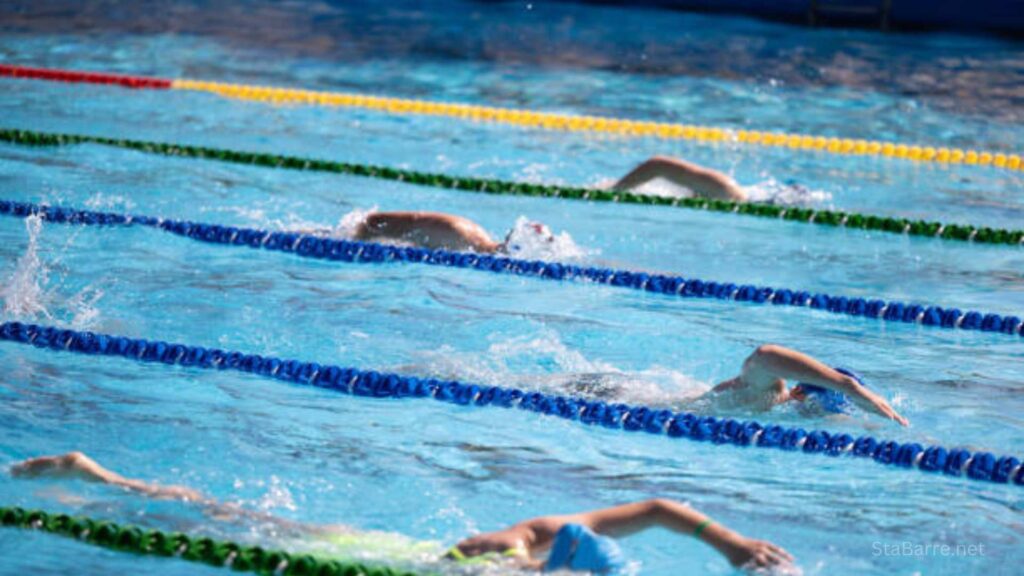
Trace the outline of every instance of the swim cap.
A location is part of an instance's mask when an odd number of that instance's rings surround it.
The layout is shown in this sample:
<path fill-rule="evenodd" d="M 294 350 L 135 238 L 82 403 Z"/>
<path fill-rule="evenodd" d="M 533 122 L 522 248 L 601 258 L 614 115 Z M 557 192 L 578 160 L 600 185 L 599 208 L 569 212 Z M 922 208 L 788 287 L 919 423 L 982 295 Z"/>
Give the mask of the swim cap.
<path fill-rule="evenodd" d="M 545 565 L 545 571 L 565 569 L 609 574 L 623 568 L 624 560 L 618 545 L 613 539 L 595 534 L 592 530 L 578 524 L 566 524 L 556 534 L 549 557 Z"/>
<path fill-rule="evenodd" d="M 845 413 L 849 413 L 852 408 L 852 404 L 846 395 L 840 392 L 817 385 L 801 382 L 796 385 L 810 398 L 813 398 L 818 405 L 827 412 L 836 414 Z M 834 367 L 835 370 L 854 379 L 860 384 L 866 386 L 859 374 L 851 370 L 840 367 Z"/>

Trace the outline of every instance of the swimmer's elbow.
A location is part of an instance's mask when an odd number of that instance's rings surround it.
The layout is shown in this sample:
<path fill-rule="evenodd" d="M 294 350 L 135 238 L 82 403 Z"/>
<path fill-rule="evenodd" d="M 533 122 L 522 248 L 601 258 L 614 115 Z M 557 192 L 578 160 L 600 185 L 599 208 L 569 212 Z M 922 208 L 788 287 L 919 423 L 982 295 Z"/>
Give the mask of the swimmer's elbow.
<path fill-rule="evenodd" d="M 788 350 L 782 346 L 768 343 L 758 346 L 747 358 L 744 363 L 744 370 L 755 368 L 765 368 L 775 360 L 784 356 Z"/>
<path fill-rule="evenodd" d="M 749 198 L 745 191 L 733 182 L 726 188 L 726 199 L 736 202 L 743 203 L 747 202 Z"/>
<path fill-rule="evenodd" d="M 672 157 L 664 155 L 654 155 L 648 159 L 646 163 L 653 164 L 665 164 L 678 165 L 682 163 L 679 159 Z"/>
<path fill-rule="evenodd" d="M 663 516 L 679 505 L 679 504 L 670 499 L 662 498 L 654 498 L 643 502 L 647 513 L 658 517 Z"/>
<path fill-rule="evenodd" d="M 784 347 L 776 344 L 766 343 L 757 347 L 751 355 L 751 358 L 756 359 L 765 359 L 777 357 L 783 354 L 786 350 Z"/>

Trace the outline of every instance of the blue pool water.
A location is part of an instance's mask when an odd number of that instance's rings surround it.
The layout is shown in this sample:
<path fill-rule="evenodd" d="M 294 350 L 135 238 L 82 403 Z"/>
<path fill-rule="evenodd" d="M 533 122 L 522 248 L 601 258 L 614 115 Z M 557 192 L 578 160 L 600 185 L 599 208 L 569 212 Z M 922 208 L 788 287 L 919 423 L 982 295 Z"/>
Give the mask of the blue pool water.
<path fill-rule="evenodd" d="M 1024 556 L 1021 488 L 894 470 L 868 462 L 719 446 L 591 428 L 524 412 L 350 398 L 251 377 L 68 355 L 0 344 L 0 457 L 5 461 L 76 449 L 129 476 L 193 487 L 254 510 L 308 522 L 345 524 L 443 543 L 539 514 L 567 512 L 654 496 L 683 499 L 752 537 L 771 539 L 793 552 L 804 574 L 1013 574 Z M 356 266 L 201 244 L 153 230 L 79 228 L 0 219 L 3 318 L 324 362 L 678 408 L 734 372 L 758 343 L 778 342 L 857 369 L 913 423 L 905 430 L 865 416 L 807 421 L 790 409 L 736 417 L 1018 455 L 1024 438 L 1020 340 L 1005 336 L 884 323 L 803 310 L 664 298 L 629 291 L 408 265 Z M 144 10 L 105 14 L 46 1 L 0 21 L 0 62 L 345 90 L 446 100 L 1015 151 L 1022 149 L 1024 49 L 1002 40 L 807 30 L 727 18 L 563 5 L 526 10 L 519 4 L 444 3 L 432 12 L 407 2 L 368 18 L 365 6 L 251 5 L 273 23 L 262 37 L 230 22 L 238 8 L 198 2 L 181 8 L 178 34 L 154 33 L 161 21 Z M 157 157 L 96 146 L 32 149 L 0 144 L 0 198 L 276 229 L 331 226 L 356 209 L 425 209 L 465 214 L 501 236 L 520 215 L 544 221 L 573 240 L 550 257 L 719 280 L 903 300 L 1023 315 L 1024 252 L 1016 248 L 976 246 L 673 209 L 478 195 L 356 178 Z M 0 79 L 0 126 L 211 145 L 532 181 L 592 184 L 616 177 L 651 154 L 680 154 L 761 188 L 793 177 L 817 194 L 796 200 L 817 206 L 1019 228 L 1024 214 L 1020 172 L 686 143 L 544 132 L 434 118 L 387 116 L 359 110 L 268 106 L 195 93 L 145 91 Z M 152 502 L 108 488 L 66 481 L 17 481 L 2 475 L 0 501 L 292 548 L 309 548 L 258 522 L 219 522 L 182 503 Z M 128 557 L 38 535 L 0 534 L 1 571 L 198 573 L 206 568 Z M 623 542 L 642 574 L 731 573 L 712 549 L 657 531 Z M 876 556 L 877 544 L 984 544 L 985 555 L 966 558 Z M 552 33 L 542 39 L 529 30 L 540 20 Z M 429 558 L 415 558 L 412 567 L 436 568 Z M 359 554 L 387 561 L 369 547 Z"/>

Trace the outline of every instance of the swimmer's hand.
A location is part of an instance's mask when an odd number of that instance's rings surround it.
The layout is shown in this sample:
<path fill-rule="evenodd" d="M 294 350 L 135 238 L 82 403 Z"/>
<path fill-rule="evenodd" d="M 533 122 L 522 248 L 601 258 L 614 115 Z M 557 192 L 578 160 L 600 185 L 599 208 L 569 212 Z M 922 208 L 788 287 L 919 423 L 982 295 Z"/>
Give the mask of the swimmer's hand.
<path fill-rule="evenodd" d="M 903 426 L 909 426 L 908 420 L 896 412 L 885 399 L 862 385 L 852 378 L 848 381 L 847 394 L 858 406 L 867 411 L 873 412 L 885 418 L 896 421 Z"/>
<path fill-rule="evenodd" d="M 795 560 L 792 555 L 777 545 L 766 541 L 750 539 L 735 533 L 719 546 L 716 542 L 715 547 L 722 551 L 726 557 L 733 566 L 751 569 L 770 568 L 791 563 Z"/>

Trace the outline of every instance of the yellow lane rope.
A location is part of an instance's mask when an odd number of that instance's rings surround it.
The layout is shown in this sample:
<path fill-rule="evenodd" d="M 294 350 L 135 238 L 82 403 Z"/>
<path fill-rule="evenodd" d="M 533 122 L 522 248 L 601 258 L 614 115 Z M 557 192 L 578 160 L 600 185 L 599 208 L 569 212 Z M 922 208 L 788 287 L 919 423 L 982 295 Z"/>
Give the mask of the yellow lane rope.
<path fill-rule="evenodd" d="M 924 162 L 989 166 L 1014 170 L 1024 170 L 1024 162 L 1020 155 L 941 147 L 911 145 L 873 140 L 840 138 L 750 130 L 737 130 L 714 127 L 591 116 L 584 116 L 527 110 L 365 95 L 180 79 L 172 80 L 172 89 L 208 92 L 230 98 L 279 104 L 300 104 L 360 108 L 393 114 L 432 115 L 550 130 L 606 133 L 624 136 L 734 143 L 816 151 L 846 155 L 881 156 Z"/>

